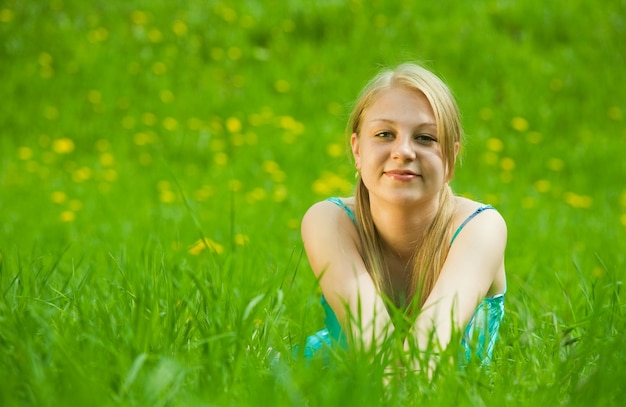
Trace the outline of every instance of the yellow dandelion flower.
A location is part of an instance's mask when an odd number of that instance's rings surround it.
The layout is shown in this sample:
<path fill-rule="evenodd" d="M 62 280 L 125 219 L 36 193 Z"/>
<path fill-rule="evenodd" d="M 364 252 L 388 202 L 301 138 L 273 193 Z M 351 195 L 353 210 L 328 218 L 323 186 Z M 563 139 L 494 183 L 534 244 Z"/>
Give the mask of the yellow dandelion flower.
<path fill-rule="evenodd" d="M 271 177 L 274 182 L 279 183 L 284 182 L 286 178 L 286 173 L 281 170 L 277 170 L 271 174 Z"/>
<path fill-rule="evenodd" d="M 148 134 L 143 132 L 139 132 L 134 135 L 133 138 L 134 143 L 138 146 L 143 146 L 148 144 L 152 142 L 152 137 Z"/>
<path fill-rule="evenodd" d="M 280 170 L 280 167 L 278 163 L 272 160 L 267 160 L 262 163 L 262 169 L 266 172 L 270 174 Z"/>
<path fill-rule="evenodd" d="M 188 253 L 194 255 L 198 255 L 207 249 L 217 254 L 221 254 L 225 251 L 222 245 L 208 238 L 204 238 L 199 240 L 193 245 L 188 249 Z"/>
<path fill-rule="evenodd" d="M 142 11 L 136 10 L 131 13 L 131 20 L 134 25 L 138 25 L 142 26 L 147 24 L 149 20 L 149 18 L 148 14 Z"/>
<path fill-rule="evenodd" d="M 563 82 L 562 79 L 558 78 L 553 78 L 550 82 L 550 86 L 551 90 L 556 91 L 557 91 L 561 90 L 563 86 Z"/>
<path fill-rule="evenodd" d="M 225 150 L 227 146 L 227 144 L 225 140 L 221 139 L 212 139 L 210 143 L 210 147 L 212 151 L 216 152 L 220 152 Z"/>
<path fill-rule="evenodd" d="M 227 165 L 229 160 L 229 156 L 224 152 L 217 152 L 214 157 L 214 161 L 216 165 L 223 166 Z"/>
<path fill-rule="evenodd" d="M 14 18 L 14 11 L 8 8 L 3 8 L 0 12 L 0 22 L 7 23 L 11 22 Z"/>
<path fill-rule="evenodd" d="M 547 192 L 551 189 L 551 185 L 550 181 L 543 179 L 535 182 L 534 186 L 537 191 L 541 193 L 543 193 Z"/>
<path fill-rule="evenodd" d="M 170 246 L 174 251 L 178 251 L 182 249 L 183 246 L 181 242 L 179 241 L 173 241 Z M 177 304 L 178 306 L 178 303 Z"/>
<path fill-rule="evenodd" d="M 179 19 L 176 19 L 172 25 L 172 30 L 174 34 L 180 37 L 182 37 L 186 35 L 188 31 L 188 28 L 185 22 Z"/>
<path fill-rule="evenodd" d="M 233 9 L 229 7 L 225 6 L 219 10 L 219 13 L 225 22 L 230 23 L 232 23 L 236 21 L 237 17 L 237 12 Z"/>
<path fill-rule="evenodd" d="M 231 133 L 236 133 L 241 131 L 242 129 L 242 124 L 240 120 L 238 118 L 234 117 L 229 117 L 226 121 L 226 129 Z"/>
<path fill-rule="evenodd" d="M 55 120 L 57 119 L 59 115 L 59 111 L 57 107 L 48 105 L 49 106 L 44 107 L 43 114 L 44 117 L 49 120 Z"/>
<path fill-rule="evenodd" d="M 327 107 L 328 113 L 334 116 L 339 116 L 343 111 L 342 105 L 339 103 L 335 102 L 331 102 Z"/>
<path fill-rule="evenodd" d="M 326 151 L 329 156 L 334 157 L 338 157 L 342 156 L 345 152 L 344 148 L 341 144 L 337 143 L 332 143 L 327 146 L 327 147 Z"/>
<path fill-rule="evenodd" d="M 163 35 L 159 29 L 155 28 L 151 28 L 148 32 L 148 39 L 153 43 L 158 43 L 162 41 L 163 39 Z"/>
<path fill-rule="evenodd" d="M 95 146 L 96 150 L 100 152 L 104 152 L 108 151 L 110 147 L 110 143 L 108 140 L 104 139 L 100 139 L 96 141 Z"/>
<path fill-rule="evenodd" d="M 491 151 L 498 153 L 496 152 L 501 152 L 504 148 L 504 144 L 501 139 L 495 138 L 489 138 L 487 141 L 487 148 Z"/>
<path fill-rule="evenodd" d="M 276 186 L 273 193 L 273 200 L 278 203 L 283 202 L 285 201 L 288 195 L 288 190 L 286 186 L 281 184 Z"/>
<path fill-rule="evenodd" d="M 204 186 L 194 192 L 194 199 L 197 201 L 201 202 L 205 201 L 209 198 L 214 195 L 214 191 L 213 187 L 208 185 L 204 185 Z"/>
<path fill-rule="evenodd" d="M 18 158 L 21 160 L 30 160 L 33 156 L 33 152 L 31 148 L 27 147 L 19 147 L 18 150 Z"/>
<path fill-rule="evenodd" d="M 152 65 L 151 69 L 154 74 L 158 76 L 162 75 L 166 73 L 168 69 L 167 65 L 163 62 L 161 61 L 157 61 Z"/>
<path fill-rule="evenodd" d="M 254 203 L 258 201 L 264 200 L 267 196 L 267 192 L 265 189 L 258 187 L 253 190 L 247 194 L 247 201 L 250 203 Z"/>
<path fill-rule="evenodd" d="M 284 133 L 282 139 L 284 143 L 289 144 L 293 144 L 296 140 L 296 136 L 294 133 L 288 132 L 289 133 Z"/>
<path fill-rule="evenodd" d="M 98 104 L 102 103 L 102 95 L 100 91 L 96 90 L 90 90 L 87 95 L 87 97 L 88 101 L 92 104 Z"/>
<path fill-rule="evenodd" d="M 103 179 L 109 182 L 113 182 L 114 181 L 118 178 L 118 174 L 116 170 L 112 169 L 108 169 L 104 171 L 103 175 Z"/>
<path fill-rule="evenodd" d="M 174 131 L 178 128 L 179 124 L 177 120 L 172 117 L 168 117 L 163 120 L 163 126 L 166 130 L 170 131 Z"/>
<path fill-rule="evenodd" d="M 493 110 L 489 108 L 485 107 L 484 107 L 480 109 L 479 114 L 480 118 L 484 121 L 489 121 L 493 116 Z"/>
<path fill-rule="evenodd" d="M 83 205 L 83 204 L 80 200 L 76 199 L 73 199 L 69 201 L 68 205 L 69 207 L 72 211 L 76 212 L 82 209 Z"/>
<path fill-rule="evenodd" d="M 229 59 L 234 61 L 239 60 L 242 56 L 242 50 L 238 47 L 230 47 L 227 52 L 228 57 Z"/>
<path fill-rule="evenodd" d="M 126 116 L 122 119 L 121 124 L 124 129 L 125 129 L 129 130 L 135 127 L 136 121 L 134 117 L 130 116 Z"/>
<path fill-rule="evenodd" d="M 46 164 L 51 164 L 55 162 L 57 157 L 53 152 L 45 151 L 47 152 L 43 152 L 41 156 L 41 160 Z"/>
<path fill-rule="evenodd" d="M 102 182 L 98 184 L 98 190 L 101 194 L 105 194 L 109 193 L 111 189 L 111 185 L 105 182 Z"/>
<path fill-rule="evenodd" d="M 194 131 L 198 131 L 202 129 L 204 124 L 202 120 L 198 118 L 194 117 L 190 118 L 189 118 L 187 122 L 187 126 L 190 130 Z"/>
<path fill-rule="evenodd" d="M 500 165 L 503 171 L 512 171 L 515 167 L 515 162 L 512 158 L 508 157 L 504 157 L 500 162 Z"/>
<path fill-rule="evenodd" d="M 39 163 L 35 161 L 27 161 L 26 166 L 26 170 L 31 173 L 33 173 L 40 169 L 39 164 Z"/>
<path fill-rule="evenodd" d="M 246 16 L 242 16 L 240 23 L 243 28 L 248 29 L 252 28 L 255 24 L 256 22 L 253 16 L 249 15 L 244 15 Z"/>
<path fill-rule="evenodd" d="M 532 144 L 538 144 L 542 141 L 543 137 L 541 133 L 534 131 L 533 132 L 529 132 L 526 137 L 527 141 Z"/>
<path fill-rule="evenodd" d="M 224 50 L 222 48 L 218 47 L 213 47 L 210 52 L 211 58 L 216 61 L 219 61 L 223 59 L 225 54 Z"/>
<path fill-rule="evenodd" d="M 52 149 L 55 153 L 60 154 L 69 154 L 73 152 L 75 148 L 75 145 L 72 139 L 66 137 L 60 138 L 53 141 L 52 145 Z"/>
<path fill-rule="evenodd" d="M 172 91 L 165 89 L 167 90 L 162 90 L 160 93 L 160 98 L 163 103 L 169 103 L 173 102 L 175 98 L 173 93 L 172 92 Z"/>
<path fill-rule="evenodd" d="M 51 201 L 56 204 L 63 204 L 67 199 L 67 195 L 62 191 L 54 191 L 51 195 Z"/>
<path fill-rule="evenodd" d="M 517 116 L 519 117 L 514 117 L 511 122 L 511 126 L 516 130 L 520 132 L 524 132 L 525 131 L 529 128 L 529 124 L 527 120 L 525 118 L 521 117 Z"/>
<path fill-rule="evenodd" d="M 253 146 L 257 144 L 258 142 L 258 135 L 254 132 L 247 132 L 246 135 L 245 140 L 247 145 L 249 146 Z"/>
<path fill-rule="evenodd" d="M 38 64 L 42 67 L 48 67 L 52 64 L 53 60 L 53 58 L 50 53 L 45 52 L 40 53 L 40 54 L 38 58 Z"/>
<path fill-rule="evenodd" d="M 74 212 L 70 210 L 65 210 L 67 211 L 63 211 L 60 215 L 60 220 L 64 222 L 70 222 L 74 221 L 76 216 Z"/>
<path fill-rule="evenodd" d="M 92 171 L 90 168 L 86 167 L 80 167 L 72 173 L 72 179 L 73 181 L 78 183 L 83 182 L 91 178 L 92 176 Z"/>
<path fill-rule="evenodd" d="M 100 163 L 104 166 L 110 166 L 114 165 L 115 161 L 113 154 L 106 152 L 100 155 L 99 159 Z"/>
<path fill-rule="evenodd" d="M 282 22 L 282 27 L 283 31 L 287 33 L 291 32 L 295 29 L 295 25 L 294 21 L 290 19 L 287 19 Z"/>
<path fill-rule="evenodd" d="M 145 125 L 150 126 L 151 126 L 155 125 L 157 121 L 157 116 L 152 113 L 144 113 L 142 116 L 142 121 Z"/>
<path fill-rule="evenodd" d="M 622 120 L 623 116 L 622 111 L 619 107 L 615 106 L 613 106 L 609 108 L 608 113 L 608 117 L 614 121 L 618 121 Z"/>
<path fill-rule="evenodd" d="M 240 147 L 244 145 L 245 144 L 245 140 L 243 135 L 239 133 L 238 133 L 231 135 L 231 141 L 232 145 L 236 147 Z"/>
<path fill-rule="evenodd" d="M 492 152 L 485 152 L 482 157 L 484 162 L 489 165 L 495 165 L 498 163 L 499 159 L 498 155 L 496 153 Z"/>
<path fill-rule="evenodd" d="M 564 161 L 558 158 L 550 158 L 547 163 L 548 168 L 554 171 L 559 171 L 563 170 L 564 166 Z"/>
<path fill-rule="evenodd" d="M 387 26 L 388 21 L 387 16 L 386 16 L 383 14 L 377 14 L 374 19 L 374 26 L 379 29 L 381 29 Z"/>
<path fill-rule="evenodd" d="M 599 278 L 603 276 L 605 272 L 603 268 L 601 267 L 596 266 L 592 271 L 592 275 L 597 278 Z"/>
<path fill-rule="evenodd" d="M 575 208 L 590 208 L 593 204 L 593 200 L 590 196 L 581 195 L 571 192 L 566 192 L 564 196 L 565 202 L 569 205 Z"/>
<path fill-rule="evenodd" d="M 275 89 L 278 93 L 286 93 L 288 92 L 290 88 L 290 84 L 285 80 L 277 80 L 274 85 Z"/>
<path fill-rule="evenodd" d="M 620 217 L 620 221 L 623 226 L 626 227 L 626 213 L 623 213 Z"/>
<path fill-rule="evenodd" d="M 170 203 L 175 202 L 176 198 L 176 194 L 172 191 L 168 189 L 164 189 L 160 191 L 159 196 L 159 200 L 163 203 Z"/>
<path fill-rule="evenodd" d="M 87 38 L 90 43 L 96 43 L 105 41 L 108 37 L 109 34 L 107 29 L 103 28 L 104 27 L 100 27 L 95 29 L 88 32 Z"/>
<path fill-rule="evenodd" d="M 536 202 L 535 198 L 531 197 L 524 197 L 521 202 L 521 206 L 525 209 L 532 209 L 536 207 Z"/>
<path fill-rule="evenodd" d="M 315 193 L 319 195 L 334 195 L 335 193 L 342 194 L 347 194 L 351 192 L 353 188 L 352 183 L 334 173 L 326 171 L 322 175 L 318 180 L 314 181 L 312 188 Z"/>
<path fill-rule="evenodd" d="M 229 183 L 229 190 L 233 192 L 237 192 L 240 191 L 243 185 L 241 181 L 236 179 L 234 180 L 230 180 Z"/>
<path fill-rule="evenodd" d="M 500 199 L 498 195 L 492 194 L 487 194 L 486 196 L 485 194 L 485 199 L 484 201 L 492 204 L 493 205 L 497 205 L 500 201 Z"/>
<path fill-rule="evenodd" d="M 512 182 L 513 178 L 513 176 L 511 172 L 502 172 L 500 175 L 500 181 L 503 183 L 508 183 Z"/>
<path fill-rule="evenodd" d="M 248 244 L 249 242 L 249 237 L 246 235 L 241 233 L 237 233 L 234 238 L 235 242 L 236 245 L 240 246 L 244 246 Z"/>
<path fill-rule="evenodd" d="M 147 152 L 141 152 L 138 158 L 139 163 L 144 166 L 147 166 L 151 164 L 152 160 L 152 155 Z"/>

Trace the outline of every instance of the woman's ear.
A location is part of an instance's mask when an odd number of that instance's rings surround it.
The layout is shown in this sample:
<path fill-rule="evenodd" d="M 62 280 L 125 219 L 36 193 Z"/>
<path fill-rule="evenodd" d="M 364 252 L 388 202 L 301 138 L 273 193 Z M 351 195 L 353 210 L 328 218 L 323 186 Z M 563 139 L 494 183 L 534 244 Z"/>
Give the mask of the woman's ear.
<path fill-rule="evenodd" d="M 356 133 L 352 133 L 350 140 L 351 147 L 353 156 L 355 161 L 355 165 L 357 169 L 360 169 L 360 165 L 359 160 L 360 156 L 359 147 L 359 139 Z"/>

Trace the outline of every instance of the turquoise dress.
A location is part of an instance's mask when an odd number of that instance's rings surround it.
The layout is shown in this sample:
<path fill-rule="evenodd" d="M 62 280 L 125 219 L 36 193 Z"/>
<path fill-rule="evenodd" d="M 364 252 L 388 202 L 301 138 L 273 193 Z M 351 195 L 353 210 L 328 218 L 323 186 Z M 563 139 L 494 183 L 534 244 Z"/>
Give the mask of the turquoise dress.
<path fill-rule="evenodd" d="M 489 362 L 492 356 L 495 343 L 498 337 L 499 328 L 504 314 L 504 293 L 485 298 L 478 306 L 466 327 L 461 342 L 465 358 L 468 362 L 474 353 L 484 364 Z M 325 328 L 308 337 L 305 346 L 304 353 L 307 358 L 313 357 L 320 349 L 335 344 L 346 346 L 346 337 L 334 312 L 322 295 L 321 302 L 325 315 Z M 454 242 L 459 233 L 470 220 L 485 210 L 494 209 L 491 205 L 483 205 L 468 217 L 455 232 L 451 240 L 450 245 Z M 329 198 L 328 200 L 341 207 L 356 225 L 356 219 L 352 211 L 339 198 Z"/>

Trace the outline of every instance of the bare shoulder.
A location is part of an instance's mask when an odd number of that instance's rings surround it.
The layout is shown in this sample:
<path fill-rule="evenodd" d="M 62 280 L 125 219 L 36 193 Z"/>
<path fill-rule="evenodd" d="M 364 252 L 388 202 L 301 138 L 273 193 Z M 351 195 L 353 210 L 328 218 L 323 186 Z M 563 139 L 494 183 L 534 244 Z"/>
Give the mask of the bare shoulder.
<path fill-rule="evenodd" d="M 353 212 L 352 203 L 348 198 L 337 203 L 326 200 L 316 203 L 309 208 L 302 219 L 301 233 L 306 253 L 314 273 L 318 275 L 324 271 L 328 271 L 327 275 L 333 276 L 337 270 L 342 270 L 347 267 L 344 262 L 352 263 L 355 259 L 359 258 L 359 242 L 358 233 L 354 224 L 347 212 L 340 204 L 345 205 Z"/>
<path fill-rule="evenodd" d="M 324 200 L 314 204 L 308 209 L 303 217 L 301 227 L 303 234 L 310 229 L 317 229 L 332 225 L 344 224 L 346 220 L 351 221 L 345 210 L 336 203 L 332 202 L 329 200 Z M 351 211 L 354 212 L 354 203 L 353 198 L 342 198 L 338 200 Z"/>
<path fill-rule="evenodd" d="M 507 232 L 506 223 L 504 219 L 498 210 L 484 210 L 477 213 L 479 209 L 485 207 L 485 204 L 463 197 L 455 197 L 456 208 L 453 220 L 454 230 L 457 231 L 463 224 L 463 231 L 459 234 L 467 234 L 474 235 L 477 233 L 481 235 L 489 235 L 506 239 Z M 474 214 L 476 214 L 469 222 L 468 219 Z"/>

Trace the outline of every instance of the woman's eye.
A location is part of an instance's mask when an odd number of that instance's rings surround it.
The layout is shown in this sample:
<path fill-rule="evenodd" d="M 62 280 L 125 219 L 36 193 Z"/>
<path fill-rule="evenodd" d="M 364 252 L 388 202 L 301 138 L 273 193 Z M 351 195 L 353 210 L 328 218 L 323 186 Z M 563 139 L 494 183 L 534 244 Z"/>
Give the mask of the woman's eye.
<path fill-rule="evenodd" d="M 433 143 L 437 141 L 437 139 L 430 135 L 426 134 L 420 134 L 415 136 L 415 140 L 423 144 L 429 144 Z"/>
<path fill-rule="evenodd" d="M 376 134 L 376 137 L 383 138 L 389 138 L 393 137 L 393 134 L 391 132 L 387 131 L 383 131 Z"/>

